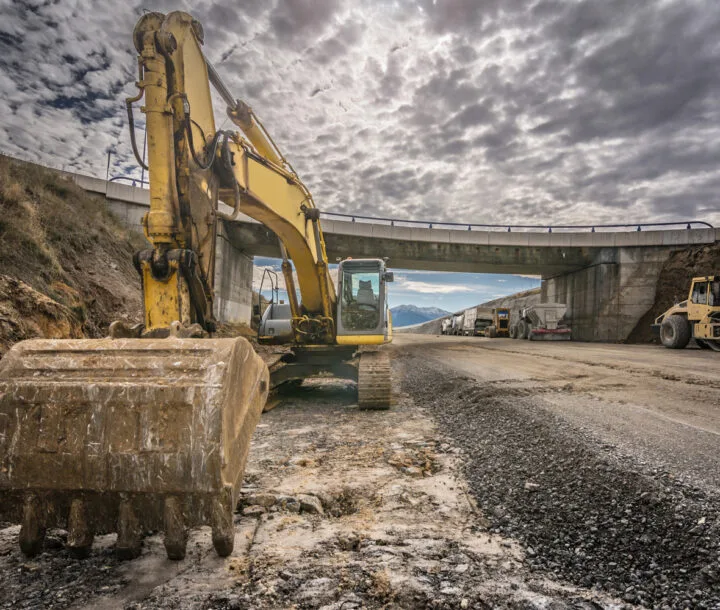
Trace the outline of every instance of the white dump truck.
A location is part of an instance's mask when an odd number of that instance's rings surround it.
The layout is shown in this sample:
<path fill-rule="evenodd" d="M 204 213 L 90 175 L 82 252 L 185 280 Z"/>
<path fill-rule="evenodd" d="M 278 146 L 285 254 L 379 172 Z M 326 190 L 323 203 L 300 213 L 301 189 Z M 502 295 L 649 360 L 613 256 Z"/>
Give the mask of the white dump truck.
<path fill-rule="evenodd" d="M 530 306 L 520 310 L 517 321 L 510 328 L 510 337 L 515 339 L 538 340 L 571 340 L 571 329 L 565 315 L 567 311 L 567 305 L 555 303 L 545 303 Z"/>
<path fill-rule="evenodd" d="M 443 335 L 449 335 L 452 327 L 452 319 L 450 318 L 446 318 L 441 321 L 441 334 Z"/>

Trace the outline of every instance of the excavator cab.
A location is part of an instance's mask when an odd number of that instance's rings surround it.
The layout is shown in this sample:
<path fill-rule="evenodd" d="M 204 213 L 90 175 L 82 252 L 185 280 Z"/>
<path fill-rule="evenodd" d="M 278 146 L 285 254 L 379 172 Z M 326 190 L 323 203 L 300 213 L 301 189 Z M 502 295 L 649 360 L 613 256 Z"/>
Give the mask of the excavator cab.
<path fill-rule="evenodd" d="M 346 259 L 340 263 L 338 271 L 337 336 L 337 344 L 381 344 L 387 342 L 392 333 L 391 322 L 387 304 L 387 283 L 393 281 L 393 274 L 386 269 L 385 262 L 381 259 Z"/>

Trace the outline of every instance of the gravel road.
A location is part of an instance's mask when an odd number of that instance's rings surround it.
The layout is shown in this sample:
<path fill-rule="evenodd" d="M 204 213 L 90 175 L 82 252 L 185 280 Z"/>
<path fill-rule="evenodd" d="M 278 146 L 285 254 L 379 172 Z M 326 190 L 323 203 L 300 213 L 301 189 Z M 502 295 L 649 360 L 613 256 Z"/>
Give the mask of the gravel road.
<path fill-rule="evenodd" d="M 18 526 L 0 523 L 0 608 L 250 609 L 469 608 L 545 609 L 720 608 L 718 469 L 719 391 L 715 386 L 718 360 L 700 351 L 673 352 L 629 346 L 554 344 L 404 335 L 391 347 L 399 399 L 390 411 L 359 412 L 353 389 L 344 382 L 310 382 L 285 394 L 276 409 L 264 414 L 253 438 L 242 498 L 235 517 L 236 549 L 224 560 L 214 555 L 208 527 L 192 531 L 185 561 L 167 561 L 159 534 L 150 533 L 137 560 L 119 563 L 113 555 L 114 535 L 98 536 L 89 559 L 76 560 L 64 549 L 66 531 L 52 530 L 40 555 L 28 561 L 17 549 Z"/>
<path fill-rule="evenodd" d="M 404 369 L 405 389 L 437 419 L 440 429 L 465 451 L 464 471 L 472 491 L 489 522 L 490 531 L 519 539 L 526 552 L 526 564 L 535 570 L 616 595 L 630 603 L 659 608 L 720 608 L 720 506 L 718 502 L 720 413 L 717 355 L 696 350 L 672 351 L 654 347 L 535 342 L 403 335 L 397 338 L 395 348 Z"/>

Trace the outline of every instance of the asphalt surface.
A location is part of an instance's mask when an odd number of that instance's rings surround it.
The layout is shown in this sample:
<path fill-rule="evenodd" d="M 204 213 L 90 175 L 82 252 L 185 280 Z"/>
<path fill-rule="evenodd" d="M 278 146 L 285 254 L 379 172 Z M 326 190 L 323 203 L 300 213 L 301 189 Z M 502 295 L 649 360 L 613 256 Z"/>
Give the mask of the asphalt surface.
<path fill-rule="evenodd" d="M 617 596 L 629 604 L 652 608 L 720 608 L 720 505 L 718 491 L 718 419 L 720 391 L 717 387 L 718 355 L 697 350 L 673 351 L 644 346 L 542 343 L 496 339 L 400 335 L 392 346 L 402 367 L 403 389 L 437 421 L 439 430 L 463 451 L 464 475 L 491 532 L 517 539 L 525 550 L 525 566 L 553 578 Z"/>
<path fill-rule="evenodd" d="M 620 451 L 667 469 L 676 477 L 716 491 L 720 486 L 720 354 L 698 349 L 670 350 L 657 346 L 525 341 L 520 340 L 429 336 L 425 335 L 395 335 L 394 349 L 421 349 L 424 357 L 483 383 L 530 392 L 542 397 L 542 407 L 570 422 L 591 432 Z"/>

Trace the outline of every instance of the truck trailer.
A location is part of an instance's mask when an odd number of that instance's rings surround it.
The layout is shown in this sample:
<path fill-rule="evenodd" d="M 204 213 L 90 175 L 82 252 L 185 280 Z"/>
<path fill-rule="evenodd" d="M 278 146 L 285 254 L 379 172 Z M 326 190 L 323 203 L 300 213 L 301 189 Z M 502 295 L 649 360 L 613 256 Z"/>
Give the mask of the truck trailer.
<path fill-rule="evenodd" d="M 538 340 L 571 340 L 571 329 L 565 317 L 568 305 L 555 303 L 546 303 L 529 306 L 520 310 L 517 322 L 510 327 L 509 336 L 515 339 Z"/>
<path fill-rule="evenodd" d="M 450 334 L 455 335 L 463 335 L 464 316 L 464 312 L 462 313 L 453 315 L 452 319 L 451 326 Z"/>

